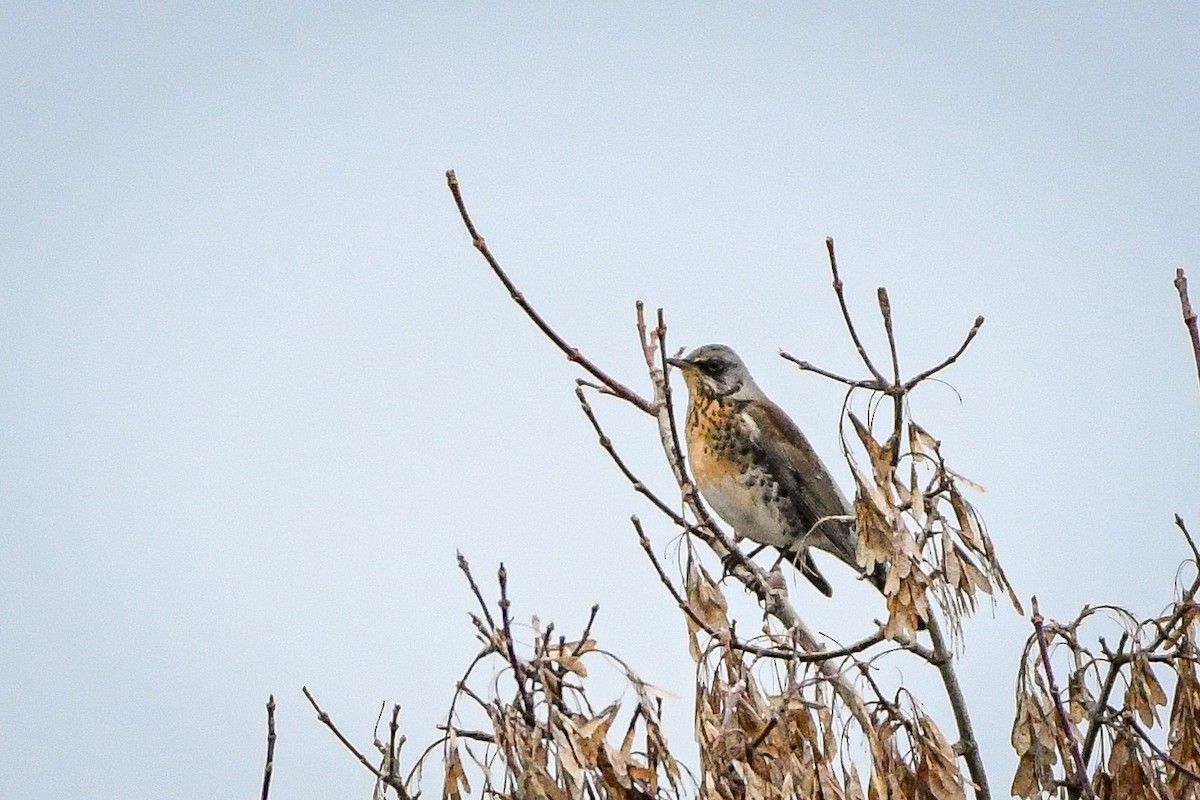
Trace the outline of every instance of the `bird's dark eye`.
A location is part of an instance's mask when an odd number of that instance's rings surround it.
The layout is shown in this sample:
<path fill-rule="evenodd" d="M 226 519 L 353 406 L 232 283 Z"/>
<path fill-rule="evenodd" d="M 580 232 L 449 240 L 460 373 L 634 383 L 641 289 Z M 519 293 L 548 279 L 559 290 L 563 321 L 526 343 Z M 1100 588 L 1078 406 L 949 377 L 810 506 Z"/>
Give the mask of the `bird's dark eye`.
<path fill-rule="evenodd" d="M 723 362 L 716 360 L 706 360 L 697 362 L 697 366 L 706 374 L 715 376 L 723 372 L 726 366 Z"/>

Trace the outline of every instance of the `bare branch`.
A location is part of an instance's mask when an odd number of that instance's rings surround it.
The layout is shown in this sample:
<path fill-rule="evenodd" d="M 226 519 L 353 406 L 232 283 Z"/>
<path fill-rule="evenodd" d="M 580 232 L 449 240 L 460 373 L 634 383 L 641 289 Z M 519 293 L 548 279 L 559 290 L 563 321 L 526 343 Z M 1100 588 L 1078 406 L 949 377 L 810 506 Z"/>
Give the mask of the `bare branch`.
<path fill-rule="evenodd" d="M 727 642 L 734 649 L 757 656 L 804 663 L 823 661 L 857 654 L 883 641 L 882 627 L 874 633 L 848 646 L 835 650 L 818 650 L 803 653 L 778 647 L 764 647 L 741 641 L 731 632 L 723 635 L 706 624 L 674 585 L 654 553 L 650 542 L 638 517 L 634 515 L 631 519 L 637 533 L 640 545 L 652 564 L 661 582 L 667 589 L 679 607 L 697 627 L 711 637 Z"/>
<path fill-rule="evenodd" d="M 772 716 L 757 736 L 746 747 L 747 760 L 753 758 L 754 753 L 757 749 L 778 724 L 778 716 Z"/>
<path fill-rule="evenodd" d="M 817 374 L 853 388 L 862 388 L 877 391 L 887 391 L 889 384 L 875 380 L 864 380 L 850 379 L 816 366 L 789 353 L 781 350 L 779 354 L 784 359 L 796 365 L 799 369 Z"/>
<path fill-rule="evenodd" d="M 579 641 L 573 651 L 573 655 L 578 656 L 581 650 L 590 637 L 592 628 L 600 607 L 598 602 L 591 607 L 588 621 L 585 626 Z"/>
<path fill-rule="evenodd" d="M 826 237 L 826 244 L 833 280 L 833 286 L 847 329 L 864 364 L 878 383 L 882 385 L 887 385 L 887 381 L 871 360 L 856 330 L 846 303 L 843 285 L 838 270 L 833 237 Z"/>
<path fill-rule="evenodd" d="M 1176 513 L 1175 518 L 1175 522 L 1177 526 L 1181 531 L 1196 561 L 1197 567 L 1200 568 L 1200 549 L 1188 530 L 1184 521 L 1180 515 Z"/>
<path fill-rule="evenodd" d="M 378 779 L 382 780 L 398 792 L 402 797 L 407 798 L 407 792 L 401 783 L 393 777 L 385 775 L 378 769 L 343 735 L 333 722 L 329 715 L 320 708 L 309 689 L 305 686 L 301 690 L 316 712 L 318 720 L 330 730 L 346 749 L 350 751 L 359 761 L 364 766 Z"/>
<path fill-rule="evenodd" d="M 892 388 L 901 386 L 901 376 L 890 301 L 886 288 L 880 286 L 877 290 L 877 296 L 888 342 L 893 370 Z M 898 443 L 901 439 L 904 416 L 904 394 L 893 392 L 892 396 L 893 408 L 893 439 Z M 893 468 L 898 464 L 900 453 L 899 446 L 892 448 L 891 459 L 891 464 Z"/>
<path fill-rule="evenodd" d="M 878 287 L 877 292 L 877 297 L 887 337 L 893 370 L 893 384 L 900 384 L 901 380 L 896 341 L 890 301 L 885 287 Z"/>
<path fill-rule="evenodd" d="M 267 742 L 266 759 L 263 774 L 263 781 L 261 795 L 261 800 L 268 800 L 271 779 L 273 772 L 273 759 L 276 740 L 275 719 L 274 714 L 276 706 L 273 694 L 271 694 L 266 705 L 267 717 Z"/>
<path fill-rule="evenodd" d="M 1127 663 L 1129 659 L 1118 660 L 1109 655 L 1109 670 L 1106 675 L 1093 709 L 1089 714 L 1089 722 L 1082 749 L 1082 757 L 1086 765 L 1090 759 L 1101 728 L 1100 721 L 1102 715 L 1107 708 L 1108 700 L 1116 686 L 1122 664 Z M 1117 654 L 1122 653 L 1129 639 L 1128 633 L 1123 633 L 1118 641 Z M 1101 641 L 1102 647 L 1105 642 Z"/>
<path fill-rule="evenodd" d="M 501 613 L 506 652 L 509 663 L 512 668 L 519 695 L 522 700 L 523 713 L 527 724 L 533 728 L 536 724 L 533 702 L 525 682 L 525 666 L 517 659 L 511 628 L 510 603 L 507 594 L 507 572 L 502 562 L 497 573 L 500 592 L 500 599 L 498 603 Z"/>
<path fill-rule="evenodd" d="M 968 767 L 977 800 L 990 800 L 990 790 L 983 760 L 970 718 L 967 704 L 955 671 L 951 653 L 946 643 L 936 616 L 931 608 L 927 624 L 933 647 L 934 663 L 941 678 L 956 721 L 959 737 L 959 749 Z"/>
<path fill-rule="evenodd" d="M 1137 721 L 1133 712 L 1127 709 L 1122 712 L 1120 719 L 1123 725 L 1138 735 L 1151 749 L 1160 760 L 1187 776 L 1193 782 L 1200 783 L 1200 776 L 1195 771 L 1180 763 L 1161 748 L 1149 735 Z"/>
<path fill-rule="evenodd" d="M 1184 324 L 1188 329 L 1193 349 L 1194 358 L 1197 368 L 1198 376 L 1200 376 L 1200 331 L 1197 324 L 1197 315 L 1191 305 L 1188 291 L 1186 274 L 1183 269 L 1177 269 L 1174 284 L 1179 294 Z"/>
<path fill-rule="evenodd" d="M 512 299 L 531 320 L 566 356 L 568 360 L 578 364 L 618 396 L 647 413 L 652 413 L 649 402 L 602 370 L 555 331 L 527 301 L 488 248 L 484 239 L 477 231 L 466 208 L 454 170 L 447 170 L 446 179 L 461 217 L 476 248 L 508 291 Z"/>
<path fill-rule="evenodd" d="M 384 766 L 388 775 L 394 777 L 398 771 L 399 765 L 399 748 L 403 746 L 405 738 L 398 735 L 399 731 L 398 719 L 400 711 L 400 704 L 394 704 L 389 725 L 389 741 L 384 762 Z"/>
<path fill-rule="evenodd" d="M 915 386 L 956 362 L 966 350 L 978 333 L 984 321 L 983 315 L 977 317 L 963 342 L 955 352 L 938 365 L 919 373 L 904 384 L 904 391 L 911 391 Z"/>
<path fill-rule="evenodd" d="M 642 481 L 636 476 L 617 452 L 611 440 L 604 431 L 583 391 L 583 385 L 577 385 L 576 395 L 582 409 L 597 435 L 601 446 L 636 491 L 644 496 L 661 512 L 669 517 L 680 527 L 688 527 L 687 521 L 668 504 L 660 498 Z"/>
<path fill-rule="evenodd" d="M 657 324 L 655 332 L 659 346 L 660 367 L 664 377 L 662 390 L 663 394 L 663 406 L 667 414 L 674 447 L 674 457 L 682 464 L 685 460 L 681 449 L 674 409 L 670 382 L 666 378 L 669 371 L 667 341 L 667 328 L 663 311 L 661 307 L 656 310 L 657 318 Z"/>
<path fill-rule="evenodd" d="M 484 731 L 452 727 L 442 724 L 437 724 L 436 729 L 448 732 L 452 731 L 456 736 L 489 744 L 495 743 L 495 736 Z"/>
<path fill-rule="evenodd" d="M 1081 795 L 1089 800 L 1096 800 L 1094 791 L 1086 769 L 1086 764 L 1062 699 L 1050 659 L 1049 650 L 1044 627 L 1044 619 L 1040 614 L 1036 597 L 1032 601 L 1032 622 L 1035 630 L 1041 662 L 1055 707 L 1058 725 L 1066 741 L 1074 763 L 1075 774 L 1072 779 L 1073 786 Z"/>
<path fill-rule="evenodd" d="M 482 610 L 487 622 L 488 627 L 495 630 L 495 623 L 487 604 L 482 596 L 481 592 L 471 573 L 468 562 L 462 552 L 456 552 L 457 564 L 466 577 L 469 585 L 474 595 Z"/>
<path fill-rule="evenodd" d="M 639 544 L 651 562 L 661 582 L 676 601 L 677 605 L 691 620 L 698 627 L 711 637 L 718 638 L 718 633 L 708 625 L 695 611 L 675 586 L 654 554 L 652 546 L 637 514 L 631 517 L 631 522 L 637 532 Z"/>

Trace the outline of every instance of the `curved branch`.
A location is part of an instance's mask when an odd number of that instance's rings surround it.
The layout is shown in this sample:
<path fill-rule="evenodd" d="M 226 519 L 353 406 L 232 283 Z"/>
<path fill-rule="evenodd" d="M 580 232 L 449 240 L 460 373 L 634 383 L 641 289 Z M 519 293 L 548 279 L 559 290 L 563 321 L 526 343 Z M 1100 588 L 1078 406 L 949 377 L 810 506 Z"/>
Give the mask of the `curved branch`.
<path fill-rule="evenodd" d="M 757 656 L 804 663 L 810 663 L 854 655 L 884 641 L 882 627 L 874 633 L 852 644 L 836 650 L 821 650 L 803 653 L 776 647 L 764 647 L 741 641 L 734 634 L 727 637 L 731 648 Z M 634 515 L 631 520 L 638 535 L 639 544 L 651 562 L 661 582 L 667 589 L 679 607 L 697 627 L 713 638 L 722 639 L 720 633 L 704 622 L 674 585 L 655 555 L 638 517 Z"/>
<path fill-rule="evenodd" d="M 477 231 L 465 206 L 454 170 L 447 170 L 446 179 L 461 217 L 476 248 L 508 291 L 513 300 L 540 330 L 548 338 L 566 355 L 568 360 L 578 364 L 602 383 L 616 396 L 634 405 L 644 412 L 653 413 L 648 401 L 606 373 L 558 334 L 525 299 L 522 293 L 508 276 L 487 246 L 485 240 Z"/>
<path fill-rule="evenodd" d="M 833 286 L 846 326 L 854 344 L 864 364 L 878 383 L 885 386 L 888 382 L 871 360 L 860 338 L 854 325 L 845 299 L 843 285 L 838 270 L 833 237 L 826 237 L 826 244 L 833 280 Z"/>
<path fill-rule="evenodd" d="M 984 317 L 980 315 L 976 319 L 965 339 L 956 351 L 942 362 L 935 366 L 919 373 L 904 383 L 904 391 L 909 391 L 918 384 L 953 364 L 961 357 L 978 333 L 984 321 Z"/>

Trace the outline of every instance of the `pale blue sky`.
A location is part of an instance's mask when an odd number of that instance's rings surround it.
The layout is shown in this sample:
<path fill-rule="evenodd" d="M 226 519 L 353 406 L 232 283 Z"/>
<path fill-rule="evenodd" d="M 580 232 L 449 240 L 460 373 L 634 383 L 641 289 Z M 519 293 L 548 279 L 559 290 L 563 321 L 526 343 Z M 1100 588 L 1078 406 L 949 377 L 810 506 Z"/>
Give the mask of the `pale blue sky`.
<path fill-rule="evenodd" d="M 0 149 L 0 508 L 0 796 L 103 798 L 253 796 L 261 779 L 264 699 L 279 698 L 275 798 L 315 798 L 369 792 L 369 777 L 316 722 L 298 689 L 305 683 L 364 748 L 381 700 L 402 702 L 411 755 L 426 741 L 473 652 L 470 597 L 454 566 L 460 548 L 485 580 L 505 560 L 518 613 L 577 629 L 599 601 L 597 635 L 653 682 L 682 696 L 666 710 L 674 741 L 688 745 L 691 673 L 681 620 L 641 555 L 626 519 L 640 512 L 662 552 L 673 534 L 618 478 L 574 403 L 573 370 L 520 316 L 467 242 L 442 178 L 454 167 L 482 233 L 530 297 L 568 338 L 636 387 L 645 387 L 631 321 L 634 299 L 666 307 L 675 345 L 724 341 L 741 351 L 762 384 L 835 462 L 839 389 L 776 358 L 779 347 L 838 371 L 857 371 L 830 292 L 822 239 L 834 235 L 854 309 L 873 326 L 875 286 L 889 286 L 905 361 L 914 372 L 954 348 L 977 313 L 989 320 L 966 360 L 945 375 L 961 395 L 931 385 L 914 406 L 959 469 L 990 489 L 977 500 L 1018 592 L 1055 617 L 1102 600 L 1157 611 L 1184 550 L 1170 526 L 1176 511 L 1200 525 L 1197 385 L 1170 278 L 1179 265 L 1200 276 L 1200 20 L 1194 6 L 1093 4 L 719 6 L 362 4 L 169 6 L 20 3 L 0 11 Z M 998 794 L 1010 781 L 1011 679 L 1029 624 L 1002 606 L 970 623 L 962 672 Z M 836 601 L 793 588 L 815 625 L 847 639 L 862 633 L 879 600 L 830 566 Z M 651 424 L 621 407 L 600 402 L 614 437 L 648 478 L 664 478 Z"/>

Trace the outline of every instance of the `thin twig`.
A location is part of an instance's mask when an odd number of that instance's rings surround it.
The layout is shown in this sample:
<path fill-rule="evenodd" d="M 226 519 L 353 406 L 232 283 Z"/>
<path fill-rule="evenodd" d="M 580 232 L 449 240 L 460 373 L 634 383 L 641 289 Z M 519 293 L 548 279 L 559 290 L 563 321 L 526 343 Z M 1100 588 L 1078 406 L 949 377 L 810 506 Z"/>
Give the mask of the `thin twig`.
<path fill-rule="evenodd" d="M 491 629 L 495 630 L 495 622 L 477 584 L 474 579 L 469 567 L 467 560 L 460 550 L 456 552 L 458 566 L 467 578 L 469 585 L 481 608 L 488 625 Z"/>
<path fill-rule="evenodd" d="M 330 716 L 320 708 L 308 688 L 304 685 L 301 690 L 317 713 L 318 721 L 325 725 L 330 730 L 346 749 L 350 751 L 360 762 L 365 767 L 378 778 L 385 781 L 393 788 L 397 788 L 397 784 L 387 776 L 383 775 L 340 731 L 333 722 Z"/>
<path fill-rule="evenodd" d="M 267 742 L 266 759 L 264 768 L 261 800 L 268 800 L 271 779 L 273 772 L 273 759 L 276 740 L 275 719 L 274 714 L 276 706 L 273 694 L 271 694 L 266 705 L 267 717 Z"/>
<path fill-rule="evenodd" d="M 757 748 L 778 724 L 778 718 L 774 715 L 772 715 L 763 729 L 746 748 L 746 757 L 747 761 L 752 759 Z"/>
<path fill-rule="evenodd" d="M 706 623 L 695 611 L 674 585 L 655 555 L 650 541 L 643 528 L 638 515 L 633 515 L 630 520 L 637 533 L 640 545 L 650 560 L 661 582 L 676 601 L 677 605 L 691 620 L 696 626 L 712 637 L 717 638 L 717 632 Z"/>
<path fill-rule="evenodd" d="M 386 762 L 388 768 L 387 773 L 391 776 L 396 776 L 399 768 L 399 747 L 402 747 L 405 740 L 405 737 L 399 737 L 401 743 L 397 744 L 399 727 L 398 718 L 401 708 L 399 704 L 394 704 L 389 726 L 389 737 L 388 752 Z"/>
<path fill-rule="evenodd" d="M 843 285 L 838 270 L 833 237 L 826 237 L 826 245 L 833 278 L 833 286 L 847 329 L 864 364 L 876 380 L 881 384 L 886 384 L 887 381 L 871 360 L 854 326 L 845 298 Z"/>
<path fill-rule="evenodd" d="M 661 583 L 665 586 L 679 607 L 697 627 L 713 638 L 727 641 L 732 648 L 760 657 L 772 658 L 801 663 L 809 663 L 852 655 L 859 653 L 884 640 L 882 629 L 846 647 L 835 650 L 820 650 L 802 653 L 782 648 L 764 647 L 741 641 L 730 631 L 723 636 L 702 620 L 672 582 L 654 553 L 651 543 L 643 528 L 639 518 L 634 514 L 631 521 L 638 535 L 639 543 L 658 575 Z"/>
<path fill-rule="evenodd" d="M 1200 331 L 1197 324 L 1197 315 L 1191 305 L 1187 285 L 1187 278 L 1183 269 L 1177 269 L 1174 284 L 1179 293 L 1184 323 L 1188 330 L 1193 348 L 1194 359 L 1197 367 L 1198 376 L 1200 376 Z"/>
<path fill-rule="evenodd" d="M 901 438 L 904 415 L 904 393 L 893 390 L 901 386 L 901 376 L 890 301 L 886 288 L 880 286 L 877 290 L 878 301 L 888 342 L 893 370 L 892 391 L 890 392 L 893 403 L 893 431 L 892 438 L 897 445 L 891 449 L 891 464 L 894 469 L 897 465 L 900 457 L 900 448 L 898 444 Z"/>
<path fill-rule="evenodd" d="M 636 476 L 617 452 L 599 422 L 582 389 L 585 384 L 577 382 L 577 397 L 586 416 L 596 432 L 602 447 L 637 492 L 647 498 L 661 512 L 686 533 L 695 533 L 712 547 L 721 559 L 739 561 L 751 569 L 757 569 L 736 546 L 731 543 L 712 519 L 694 491 L 684 490 L 685 502 L 697 517 L 700 524 L 692 525 Z M 665 373 L 656 366 L 653 356 L 647 354 L 647 363 L 661 387 L 656 388 L 656 404 L 660 409 L 660 435 L 663 440 L 663 446 L 681 487 L 692 487 L 682 463 L 675 458 L 681 458 L 677 434 L 673 427 L 673 418 L 666 413 L 667 404 L 659 402 L 665 391 Z M 738 577 L 745 585 L 746 579 Z"/>
<path fill-rule="evenodd" d="M 886 391 L 888 383 L 875 380 L 861 380 L 848 378 L 816 366 L 789 353 L 781 350 L 779 354 L 782 358 L 796 365 L 799 369 L 817 374 L 853 388 L 862 388 L 877 391 Z"/>
<path fill-rule="evenodd" d="M 911 391 L 915 386 L 956 362 L 966 350 L 978 333 L 984 321 L 984 317 L 980 314 L 975 321 L 959 348 L 942 362 L 935 366 L 919 373 L 904 383 L 905 392 Z"/>
<path fill-rule="evenodd" d="M 1100 719 L 1108 705 L 1108 700 L 1116 685 L 1120 671 L 1120 666 L 1128 662 L 1128 660 L 1117 661 L 1109 656 L 1109 670 L 1102 685 L 1091 712 L 1089 713 L 1088 728 L 1082 748 L 1082 757 L 1086 765 L 1090 759 L 1101 728 Z M 1129 638 L 1128 633 L 1122 633 L 1117 646 L 1117 654 L 1122 653 Z M 1101 644 L 1105 645 L 1102 639 Z"/>
<path fill-rule="evenodd" d="M 868 684 L 875 696 L 875 701 L 891 718 L 900 722 L 907 728 L 911 726 L 911 721 L 905 718 L 897 703 L 885 697 L 881 688 L 871 673 L 872 665 L 868 662 L 856 660 L 855 665 L 858 669 L 859 673 Z"/>
<path fill-rule="evenodd" d="M 573 650 L 572 656 L 578 656 L 581 650 L 590 637 L 591 629 L 598 613 L 600 607 L 598 602 L 591 607 L 589 618 L 586 624 L 579 642 Z"/>
<path fill-rule="evenodd" d="M 1166 624 L 1158 627 L 1158 632 L 1155 638 L 1149 646 L 1145 648 L 1143 652 L 1152 653 L 1156 651 L 1172 637 L 1176 625 L 1185 620 L 1188 616 L 1197 595 L 1200 590 L 1200 572 L 1199 570 L 1192 583 L 1183 593 L 1179 600 L 1174 605 L 1174 611 Z M 1189 541 L 1189 546 L 1194 546 L 1185 526 L 1181 526 L 1181 530 Z"/>
<path fill-rule="evenodd" d="M 1075 773 L 1072 781 L 1076 790 L 1088 800 L 1095 800 L 1095 794 L 1088 776 L 1085 762 L 1058 687 L 1056 678 L 1051 662 L 1044 626 L 1044 619 L 1040 614 L 1036 597 L 1032 601 L 1032 623 L 1036 633 L 1041 663 L 1046 676 L 1055 707 L 1058 725 L 1066 741 L 1074 763 Z"/>
<path fill-rule="evenodd" d="M 657 310 L 657 325 L 655 332 L 659 346 L 660 364 L 664 376 L 663 389 L 664 405 L 669 421 L 670 427 L 673 433 L 672 438 L 675 448 L 675 456 L 680 463 L 684 463 L 684 457 L 681 449 L 677 432 L 677 422 L 675 416 L 670 382 L 667 378 L 668 372 L 667 329 L 663 310 L 660 306 Z"/>
<path fill-rule="evenodd" d="M 457 737 L 469 739 L 490 744 L 495 743 L 495 735 L 484 731 L 468 729 L 452 728 L 443 724 L 437 724 L 436 729 L 448 732 L 452 731 Z"/>
<path fill-rule="evenodd" d="M 688 523 L 684 518 L 674 511 L 672 507 L 660 498 L 642 481 L 636 476 L 617 452 L 612 442 L 603 429 L 584 393 L 582 383 L 576 387 L 576 395 L 583 411 L 598 436 L 599 443 L 634 489 L 645 497 L 660 511 L 672 519 L 678 526 L 687 527 Z"/>
<path fill-rule="evenodd" d="M 536 727 L 533 702 L 525 682 L 525 668 L 516 656 L 511 627 L 510 604 L 507 594 L 507 572 L 502 562 L 497 572 L 500 595 L 498 605 L 501 611 L 502 622 L 507 658 L 513 670 L 515 680 L 522 703 L 523 715 L 527 724 L 531 727 Z"/>
<path fill-rule="evenodd" d="M 877 292 L 877 298 L 884 324 L 885 331 L 887 336 L 893 371 L 893 383 L 898 385 L 901 381 L 897 348 L 890 302 L 887 291 L 885 287 L 878 287 Z"/>
<path fill-rule="evenodd" d="M 549 339 L 567 356 L 568 360 L 578 364 L 618 396 L 647 413 L 653 413 L 649 402 L 606 373 L 558 334 L 527 301 L 488 248 L 484 239 L 477 231 L 466 208 L 454 170 L 447 170 L 446 175 L 447 182 L 461 217 L 476 248 L 508 291 L 512 299 L 540 330 Z"/>
<path fill-rule="evenodd" d="M 799 653 L 789 649 L 784 656 L 777 656 L 800 663 L 810 663 L 856 655 L 885 640 L 882 628 L 874 633 L 869 635 L 850 645 L 834 650 L 826 650 L 820 649 L 807 653 Z"/>
<path fill-rule="evenodd" d="M 925 647 L 913 638 L 906 641 L 898 642 L 901 649 L 911 653 L 936 668 L 940 665 L 940 662 L 949 658 L 948 653 L 936 653 L 933 649 Z"/>
<path fill-rule="evenodd" d="M 1176 513 L 1175 518 L 1175 522 L 1178 528 L 1180 529 L 1196 560 L 1197 566 L 1200 567 L 1200 549 L 1188 530 L 1184 521 L 1180 515 Z"/>

